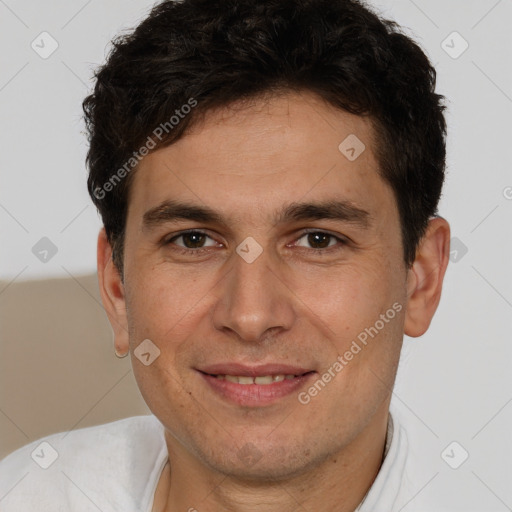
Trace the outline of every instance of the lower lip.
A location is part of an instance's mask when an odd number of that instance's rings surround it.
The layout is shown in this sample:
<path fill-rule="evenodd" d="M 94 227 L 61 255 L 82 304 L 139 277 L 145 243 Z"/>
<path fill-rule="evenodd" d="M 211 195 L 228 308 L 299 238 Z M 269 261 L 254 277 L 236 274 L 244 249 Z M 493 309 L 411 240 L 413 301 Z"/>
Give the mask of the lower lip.
<path fill-rule="evenodd" d="M 245 385 L 219 379 L 211 375 L 199 372 L 212 389 L 218 394 L 227 399 L 239 405 L 256 407 L 271 404 L 279 399 L 297 392 L 315 375 L 315 371 L 297 377 L 266 385 L 250 384 Z"/>

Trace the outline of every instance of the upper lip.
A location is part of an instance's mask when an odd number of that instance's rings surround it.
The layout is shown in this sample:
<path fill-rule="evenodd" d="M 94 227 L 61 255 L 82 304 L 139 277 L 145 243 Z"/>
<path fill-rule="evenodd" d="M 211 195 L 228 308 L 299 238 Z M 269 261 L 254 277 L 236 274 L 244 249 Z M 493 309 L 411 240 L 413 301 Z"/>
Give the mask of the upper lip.
<path fill-rule="evenodd" d="M 237 363 L 218 363 L 197 368 L 200 372 L 212 375 L 222 375 L 245 376 L 256 377 L 260 376 L 277 375 L 283 374 L 286 375 L 302 375 L 311 372 L 313 370 L 297 366 L 273 363 L 250 366 Z"/>

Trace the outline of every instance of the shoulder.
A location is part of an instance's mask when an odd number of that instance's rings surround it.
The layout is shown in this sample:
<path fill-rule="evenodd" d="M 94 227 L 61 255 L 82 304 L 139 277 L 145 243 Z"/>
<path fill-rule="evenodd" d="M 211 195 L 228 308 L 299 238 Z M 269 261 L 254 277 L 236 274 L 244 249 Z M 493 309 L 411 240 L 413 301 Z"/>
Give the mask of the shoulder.
<path fill-rule="evenodd" d="M 34 510 L 101 510 L 105 511 L 132 504 L 140 498 L 160 459 L 166 459 L 166 451 L 162 425 L 153 415 L 133 417 L 110 423 L 51 435 L 33 442 L 13 452 L 0 462 L 0 509 L 4 512 L 23 510 L 27 512 Z"/>

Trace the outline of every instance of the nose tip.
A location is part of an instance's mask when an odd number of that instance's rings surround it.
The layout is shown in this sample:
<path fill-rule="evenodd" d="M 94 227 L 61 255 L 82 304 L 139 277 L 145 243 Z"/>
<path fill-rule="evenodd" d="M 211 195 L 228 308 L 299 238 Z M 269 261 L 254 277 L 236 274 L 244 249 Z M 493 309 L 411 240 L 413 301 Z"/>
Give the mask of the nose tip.
<path fill-rule="evenodd" d="M 289 329 L 293 323 L 294 313 L 289 292 L 276 277 L 270 267 L 268 258 L 262 247 L 255 239 L 248 236 L 237 248 L 233 267 L 221 284 L 219 298 L 214 310 L 213 319 L 215 327 L 226 332 L 235 333 L 238 338 L 245 341 L 254 343 L 274 337 L 279 331 Z"/>

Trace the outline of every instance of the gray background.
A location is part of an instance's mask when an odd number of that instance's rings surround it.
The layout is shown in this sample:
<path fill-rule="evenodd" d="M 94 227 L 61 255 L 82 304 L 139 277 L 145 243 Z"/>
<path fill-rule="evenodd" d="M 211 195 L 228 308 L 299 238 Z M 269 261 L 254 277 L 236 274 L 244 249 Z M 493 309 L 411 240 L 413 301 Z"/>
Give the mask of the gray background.
<path fill-rule="evenodd" d="M 424 457 L 425 484 L 404 510 L 420 510 L 422 495 L 440 496 L 454 510 L 497 511 L 512 510 L 512 411 L 511 344 L 512 312 L 511 226 L 512 212 L 511 131 L 509 119 L 512 113 L 512 0 L 477 0 L 383 0 L 371 3 L 384 15 L 407 27 L 428 54 L 438 71 L 438 92 L 448 97 L 448 175 L 439 212 L 451 222 L 454 250 L 446 278 L 441 305 L 428 333 L 419 339 L 406 339 L 394 399 L 410 429 L 419 457 Z M 0 0 L 0 241 L 0 277 L 4 282 L 0 295 L 8 293 L 8 284 L 36 278 L 77 276 L 95 271 L 96 235 L 101 224 L 86 191 L 84 162 L 86 147 L 81 118 L 81 101 L 90 89 L 92 69 L 104 60 L 108 41 L 121 30 L 135 25 L 152 5 L 145 1 L 30 1 Z M 458 469 L 451 469 L 441 453 L 454 440 L 470 455 Z M 58 251 L 45 262 L 37 258 L 32 248 L 43 237 L 48 237 Z M 48 50 L 52 42 L 40 33 L 46 30 L 59 45 L 54 53 L 44 60 L 31 46 L 33 41 Z M 460 458 L 461 448 L 456 447 L 448 459 Z M 469 46 L 460 56 L 466 41 Z M 0 416 L 9 414 L 0 408 Z"/>

